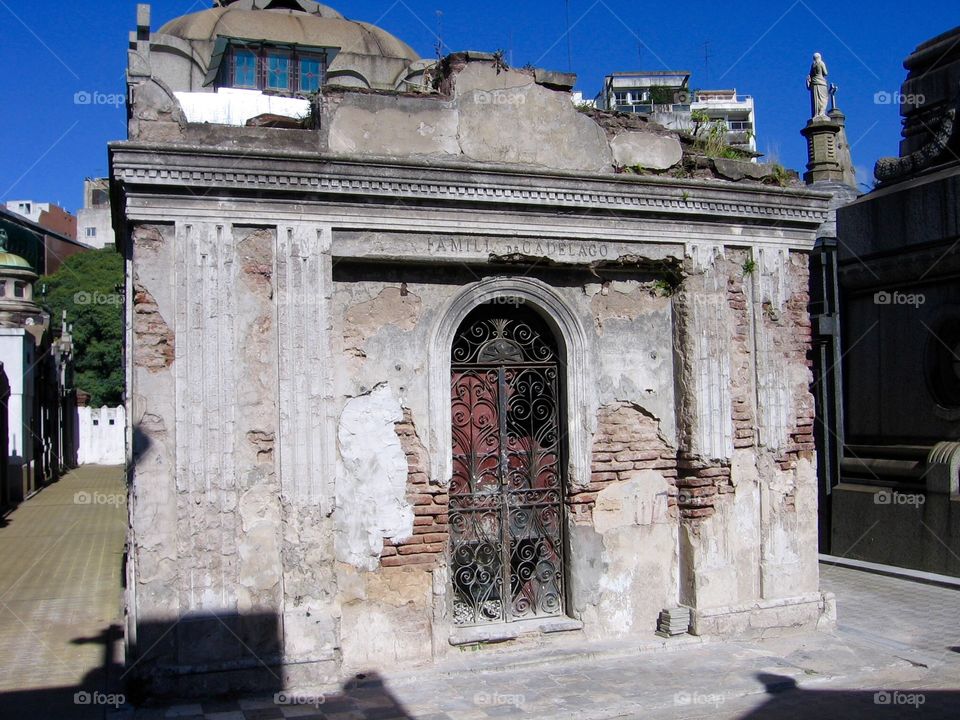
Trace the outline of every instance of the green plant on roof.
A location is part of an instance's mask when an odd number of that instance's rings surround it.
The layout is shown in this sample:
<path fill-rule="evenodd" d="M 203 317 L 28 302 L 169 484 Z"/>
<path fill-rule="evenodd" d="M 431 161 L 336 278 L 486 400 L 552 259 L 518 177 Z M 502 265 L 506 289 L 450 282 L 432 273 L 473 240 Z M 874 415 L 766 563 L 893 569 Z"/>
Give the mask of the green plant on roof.
<path fill-rule="evenodd" d="M 771 165 L 771 173 L 770 171 L 771 182 L 777 184 L 781 187 L 786 187 L 790 184 L 792 177 L 789 171 L 780 163 L 775 163 Z"/>

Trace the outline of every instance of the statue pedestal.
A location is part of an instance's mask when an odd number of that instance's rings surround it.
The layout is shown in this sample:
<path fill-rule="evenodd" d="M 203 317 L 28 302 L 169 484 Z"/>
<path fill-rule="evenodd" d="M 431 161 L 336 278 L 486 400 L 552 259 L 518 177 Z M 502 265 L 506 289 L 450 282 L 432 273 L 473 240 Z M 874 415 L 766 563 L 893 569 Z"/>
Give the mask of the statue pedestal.
<path fill-rule="evenodd" d="M 847 182 L 848 177 L 844 167 L 843 158 L 842 136 L 844 132 L 845 117 L 838 109 L 830 112 L 830 118 L 815 118 L 809 121 L 806 127 L 800 132 L 806 137 L 808 145 L 808 158 L 807 171 L 804 175 L 804 179 L 807 184 L 823 181 Z"/>

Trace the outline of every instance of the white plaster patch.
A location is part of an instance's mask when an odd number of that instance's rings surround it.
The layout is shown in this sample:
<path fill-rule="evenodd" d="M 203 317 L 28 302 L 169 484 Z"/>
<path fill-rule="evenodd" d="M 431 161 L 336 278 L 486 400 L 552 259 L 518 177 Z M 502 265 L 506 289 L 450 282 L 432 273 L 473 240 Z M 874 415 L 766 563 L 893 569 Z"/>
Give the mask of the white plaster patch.
<path fill-rule="evenodd" d="M 598 494 L 593 514 L 595 530 L 602 534 L 623 527 L 650 525 L 669 521 L 668 510 L 669 485 L 663 476 L 650 470 L 640 472 L 631 480 L 611 484 Z"/>
<path fill-rule="evenodd" d="M 394 426 L 403 416 L 401 405 L 387 384 L 382 384 L 368 394 L 348 401 L 340 418 L 338 430 L 339 457 L 336 486 L 336 528 L 335 547 L 337 559 L 361 569 L 372 570 L 377 568 L 384 538 L 402 540 L 412 536 L 414 517 L 413 510 L 405 498 L 408 464 Z"/>
<path fill-rule="evenodd" d="M 238 540 L 240 600 L 240 609 L 248 609 L 276 600 L 274 594 L 281 580 L 280 519 L 279 499 L 276 492 L 262 483 L 244 493 L 239 500 L 238 508 L 242 532 Z"/>

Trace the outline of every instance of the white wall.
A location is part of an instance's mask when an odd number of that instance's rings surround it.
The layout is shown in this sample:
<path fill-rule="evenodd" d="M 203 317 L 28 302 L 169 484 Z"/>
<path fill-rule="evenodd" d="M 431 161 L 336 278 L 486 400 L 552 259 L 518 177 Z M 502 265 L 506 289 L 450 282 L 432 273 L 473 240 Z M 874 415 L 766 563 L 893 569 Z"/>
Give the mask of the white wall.
<path fill-rule="evenodd" d="M 8 442 L 9 458 L 19 466 L 33 459 L 33 442 L 29 429 L 32 425 L 34 375 L 33 374 L 33 340 L 23 328 L 0 328 L 0 358 L 9 381 L 10 395 L 8 402 L 9 433 Z"/>
<path fill-rule="evenodd" d="M 86 208 L 79 210 L 77 222 L 77 239 L 81 242 L 96 248 L 100 248 L 113 245 L 115 241 L 110 208 Z M 92 237 L 88 234 L 88 228 L 93 228 L 95 233 Z"/>
<path fill-rule="evenodd" d="M 174 93 L 182 108 L 188 122 L 243 126 L 248 120 L 261 114 L 270 113 L 297 118 L 304 118 L 310 114 L 310 101 L 302 98 L 290 98 L 267 95 L 259 91 L 228 88 L 220 88 L 216 93 L 202 92 L 178 92 Z"/>
<path fill-rule="evenodd" d="M 41 203 L 29 200 L 13 201 L 7 201 L 6 205 L 6 209 L 30 220 L 35 223 L 39 223 L 39 219 L 42 212 L 49 211 L 50 207 L 49 203 Z M 29 210 L 25 207 L 29 205 Z"/>
<path fill-rule="evenodd" d="M 110 408 L 105 406 L 101 408 L 81 407 L 77 408 L 79 435 L 78 464 L 119 465 L 125 463 L 125 407 Z"/>

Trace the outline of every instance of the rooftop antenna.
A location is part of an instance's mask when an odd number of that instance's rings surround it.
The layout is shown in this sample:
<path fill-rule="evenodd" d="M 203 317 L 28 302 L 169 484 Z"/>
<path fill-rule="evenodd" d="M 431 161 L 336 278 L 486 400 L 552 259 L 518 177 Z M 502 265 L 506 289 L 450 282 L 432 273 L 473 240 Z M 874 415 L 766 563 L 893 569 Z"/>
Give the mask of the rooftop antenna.
<path fill-rule="evenodd" d="M 705 81 L 709 86 L 710 80 L 710 76 L 709 63 L 712 56 L 709 51 L 710 47 L 710 42 L 706 41 L 704 44 L 705 77 Z"/>
<path fill-rule="evenodd" d="M 568 72 L 572 72 L 572 44 L 570 20 L 570 0 L 566 0 L 565 4 L 566 12 L 567 43 L 568 49 Z"/>
<path fill-rule="evenodd" d="M 438 61 L 443 57 L 443 48 L 444 44 L 442 38 L 442 31 L 443 29 L 442 24 L 443 10 L 436 10 L 437 24 L 437 30 L 436 34 L 437 38 L 436 47 L 436 53 Z"/>

